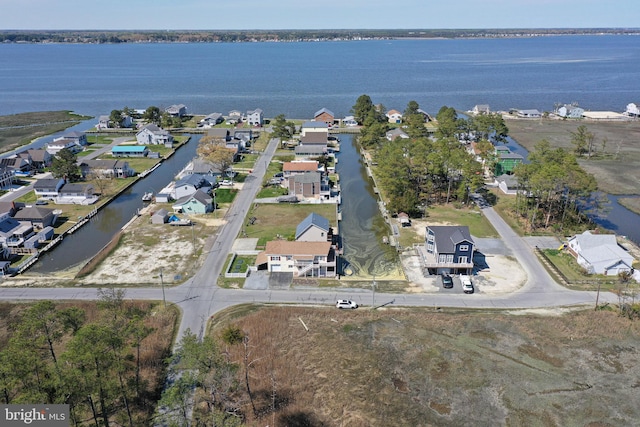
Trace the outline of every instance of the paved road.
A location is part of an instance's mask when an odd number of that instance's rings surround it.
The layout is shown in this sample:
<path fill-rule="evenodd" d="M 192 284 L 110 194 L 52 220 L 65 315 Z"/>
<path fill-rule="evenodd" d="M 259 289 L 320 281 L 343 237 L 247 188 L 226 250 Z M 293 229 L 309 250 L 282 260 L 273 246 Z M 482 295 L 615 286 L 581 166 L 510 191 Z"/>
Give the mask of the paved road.
<path fill-rule="evenodd" d="M 596 293 L 569 290 L 557 284 L 542 266 L 528 244 L 510 228 L 494 210 L 481 200 L 477 200 L 483 212 L 523 267 L 528 277 L 526 284 L 516 292 L 502 295 L 393 294 L 381 293 L 374 294 L 367 289 L 341 289 L 328 291 L 280 290 L 238 290 L 217 288 L 216 282 L 234 242 L 243 224 L 247 212 L 259 189 L 267 167 L 278 145 L 278 140 L 270 141 L 226 216 L 227 224 L 221 227 L 202 267 L 193 278 L 179 286 L 166 289 L 166 299 L 181 307 L 183 314 L 177 337 L 181 337 L 187 329 L 201 336 L 210 316 L 223 309 L 237 304 L 254 302 L 269 303 L 277 302 L 322 305 L 332 304 L 337 299 L 353 299 L 365 306 L 391 303 L 402 306 L 485 308 L 505 309 L 558 307 L 585 304 L 595 304 Z M 43 299 L 66 300 L 74 299 L 92 300 L 97 298 L 97 288 L 0 288 L 0 300 L 28 300 Z M 126 298 L 162 300 L 162 289 L 139 288 L 126 290 Z M 616 296 L 609 292 L 600 294 L 600 301 L 617 302 Z"/>

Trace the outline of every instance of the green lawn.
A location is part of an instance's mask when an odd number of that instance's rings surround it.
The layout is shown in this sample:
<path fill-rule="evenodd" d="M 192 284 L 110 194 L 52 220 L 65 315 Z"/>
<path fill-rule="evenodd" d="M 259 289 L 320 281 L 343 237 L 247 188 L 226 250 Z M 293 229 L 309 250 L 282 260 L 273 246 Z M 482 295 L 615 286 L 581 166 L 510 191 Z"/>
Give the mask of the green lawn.
<path fill-rule="evenodd" d="M 479 209 L 474 206 L 470 208 L 466 207 L 460 208 L 456 208 L 451 205 L 442 206 L 441 205 L 429 207 L 426 212 L 425 218 L 427 221 L 440 222 L 444 222 L 448 223 L 468 226 L 471 234 L 477 237 L 499 237 L 496 231 Z"/>

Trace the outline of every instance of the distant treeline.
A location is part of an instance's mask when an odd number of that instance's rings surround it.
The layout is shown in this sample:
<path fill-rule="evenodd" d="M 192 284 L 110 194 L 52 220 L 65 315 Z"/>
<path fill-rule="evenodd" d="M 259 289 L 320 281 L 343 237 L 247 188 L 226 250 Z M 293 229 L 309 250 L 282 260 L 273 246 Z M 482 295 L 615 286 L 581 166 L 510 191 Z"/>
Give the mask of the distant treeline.
<path fill-rule="evenodd" d="M 307 41 L 382 39 L 413 38 L 497 38 L 565 35 L 640 34 L 640 28 L 595 28 L 585 29 L 429 29 L 375 30 L 216 30 L 134 31 L 79 31 L 67 30 L 63 31 L 11 30 L 0 31 L 0 41 L 7 43 L 161 43 L 188 43 L 280 41 L 284 42 Z"/>

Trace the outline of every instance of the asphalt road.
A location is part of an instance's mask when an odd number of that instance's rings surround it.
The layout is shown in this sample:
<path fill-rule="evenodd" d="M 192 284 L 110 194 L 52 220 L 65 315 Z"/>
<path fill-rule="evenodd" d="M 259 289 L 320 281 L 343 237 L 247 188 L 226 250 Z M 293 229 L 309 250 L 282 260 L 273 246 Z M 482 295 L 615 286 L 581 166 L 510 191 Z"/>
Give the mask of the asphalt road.
<path fill-rule="evenodd" d="M 221 273 L 228 254 L 242 227 L 246 214 L 259 190 L 268 165 L 278 145 L 278 140 L 272 139 L 262 154 L 226 216 L 228 222 L 220 228 L 205 262 L 193 278 L 180 285 L 165 290 L 166 300 L 179 306 L 183 314 L 177 337 L 181 337 L 187 328 L 202 337 L 209 317 L 223 309 L 240 303 L 288 303 L 331 306 L 337 299 L 353 299 L 363 307 L 386 304 L 417 307 L 449 307 L 499 309 L 544 308 L 595 304 L 596 292 L 572 291 L 558 285 L 542 266 L 528 244 L 510 228 L 494 210 L 481 199 L 475 199 L 484 214 L 493 225 L 526 272 L 528 279 L 524 286 L 515 292 L 503 295 L 463 294 L 399 294 L 377 293 L 364 289 L 343 289 L 327 291 L 222 289 L 216 286 L 217 278 Z M 0 300 L 34 300 L 41 299 L 64 300 L 92 300 L 98 297 L 98 288 L 16 288 L 0 287 Z M 126 289 L 126 299 L 163 300 L 162 289 L 152 288 Z M 617 302 L 617 297 L 608 291 L 600 294 L 600 302 Z"/>

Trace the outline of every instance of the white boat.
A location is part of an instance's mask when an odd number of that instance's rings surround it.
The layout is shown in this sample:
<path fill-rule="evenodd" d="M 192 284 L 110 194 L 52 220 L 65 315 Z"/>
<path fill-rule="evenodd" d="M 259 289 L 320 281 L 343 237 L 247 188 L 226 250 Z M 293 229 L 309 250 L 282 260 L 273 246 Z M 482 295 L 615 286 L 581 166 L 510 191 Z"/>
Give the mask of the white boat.
<path fill-rule="evenodd" d="M 147 192 L 143 195 L 142 200 L 146 202 L 151 201 L 152 201 L 153 197 L 153 192 Z"/>

